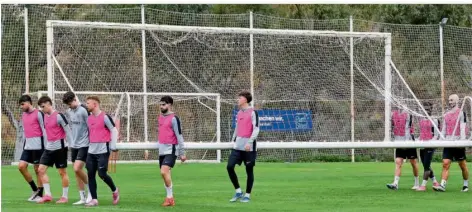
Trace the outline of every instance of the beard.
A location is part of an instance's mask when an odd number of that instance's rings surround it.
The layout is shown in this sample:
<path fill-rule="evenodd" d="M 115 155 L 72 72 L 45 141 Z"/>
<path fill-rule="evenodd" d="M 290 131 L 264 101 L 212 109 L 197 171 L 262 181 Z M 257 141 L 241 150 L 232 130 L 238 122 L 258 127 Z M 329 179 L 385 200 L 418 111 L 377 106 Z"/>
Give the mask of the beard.
<path fill-rule="evenodd" d="M 164 114 L 168 112 L 168 109 L 159 109 L 162 111 L 160 112 Z"/>

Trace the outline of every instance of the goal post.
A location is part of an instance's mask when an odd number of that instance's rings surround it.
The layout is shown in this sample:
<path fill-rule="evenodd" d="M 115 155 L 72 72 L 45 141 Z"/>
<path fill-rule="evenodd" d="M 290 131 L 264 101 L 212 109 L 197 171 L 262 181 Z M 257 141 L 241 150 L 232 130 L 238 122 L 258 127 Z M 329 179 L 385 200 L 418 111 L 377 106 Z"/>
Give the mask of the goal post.
<path fill-rule="evenodd" d="M 48 95 L 57 95 L 56 90 L 64 91 L 73 88 L 77 91 L 108 92 L 129 95 L 126 99 L 127 109 L 132 111 L 136 108 L 147 108 L 149 115 L 140 114 L 135 120 L 131 117 L 128 143 L 119 143 L 119 149 L 129 152 L 145 149 L 157 149 L 157 142 L 140 137 L 146 132 L 135 136 L 133 129 L 149 128 L 149 138 L 155 137 L 151 120 L 158 108 L 151 105 L 157 96 L 151 97 L 150 93 L 183 93 L 178 99 L 190 102 L 176 105 L 188 105 L 175 111 L 183 114 L 182 119 L 191 120 L 185 128 L 193 131 L 184 136 L 189 150 L 197 150 L 194 156 L 203 161 L 211 157 L 212 161 L 220 161 L 232 147 L 231 138 L 234 131 L 236 94 L 242 90 L 251 90 L 256 101 L 252 103 L 259 114 L 261 130 L 257 143 L 262 158 L 285 159 L 292 157 L 302 158 L 320 154 L 349 154 L 343 149 L 390 149 L 397 146 L 468 145 L 467 140 L 449 145 L 445 140 L 438 143 L 391 142 L 391 113 L 394 107 L 403 109 L 417 117 L 431 117 L 424 113 L 424 109 L 392 62 L 392 38 L 390 33 L 368 32 L 349 32 L 331 31 L 209 27 L 67 21 L 47 21 L 48 69 Z M 146 63 L 142 62 L 143 40 L 146 45 Z M 209 118 L 199 112 L 220 111 Z M 139 93 L 149 97 L 149 102 L 145 103 Z M 351 65 L 354 69 L 355 76 L 349 76 Z M 351 111 L 348 103 L 353 99 L 354 107 Z M 205 131 L 210 125 L 214 132 Z M 146 39 L 141 39 L 144 31 Z M 372 151 L 365 154 L 378 154 Z M 218 94 L 217 98 L 210 94 Z M 130 142 L 134 139 L 140 142 Z"/>

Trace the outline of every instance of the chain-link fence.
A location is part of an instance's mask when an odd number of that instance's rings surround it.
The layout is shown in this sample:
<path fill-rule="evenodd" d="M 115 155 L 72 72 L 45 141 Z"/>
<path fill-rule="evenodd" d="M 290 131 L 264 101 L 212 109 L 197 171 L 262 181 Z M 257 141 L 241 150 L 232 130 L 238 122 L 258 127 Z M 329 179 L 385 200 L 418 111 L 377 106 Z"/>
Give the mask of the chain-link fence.
<path fill-rule="evenodd" d="M 330 30 L 364 32 L 392 32 L 392 59 L 406 81 L 418 98 L 433 100 L 436 106 L 436 115 L 440 115 L 442 111 L 441 96 L 457 92 L 460 96 L 469 95 L 472 85 L 472 29 L 447 25 L 443 27 L 443 80 L 441 76 L 440 25 L 405 25 L 382 23 L 353 19 L 351 28 L 350 19 L 323 20 L 301 19 L 290 19 L 249 13 L 224 15 L 183 13 L 158 10 L 146 8 L 106 9 L 80 9 L 39 6 L 24 6 L 2 5 L 2 21 L 1 26 L 2 46 L 2 160 L 5 165 L 15 160 L 15 146 L 21 146 L 17 134 L 19 127 L 17 121 L 21 115 L 17 105 L 18 96 L 26 92 L 34 92 L 47 89 L 46 20 L 103 21 L 101 22 L 141 23 L 154 24 L 190 26 L 227 27 L 277 29 Z M 307 54 L 301 53 L 281 42 L 266 42 L 264 37 L 255 37 L 265 45 L 273 45 L 274 49 L 270 54 L 264 53 L 272 48 L 267 47 L 255 49 L 255 80 L 254 95 L 256 100 L 269 100 L 275 96 L 267 91 L 283 91 L 288 89 L 281 85 L 276 80 L 290 78 L 290 74 L 284 72 L 288 69 L 294 72 L 307 71 L 299 65 L 312 65 L 320 69 L 324 68 L 307 61 L 311 53 L 309 48 L 315 48 L 320 45 L 326 47 L 331 41 L 320 41 L 312 46 L 298 44 Z M 203 61 L 197 65 L 203 70 L 213 69 L 215 73 L 228 70 L 237 82 L 211 79 L 202 80 L 202 73 L 185 73 L 201 84 L 206 91 L 219 93 L 230 103 L 236 91 L 242 88 L 249 89 L 249 81 L 244 81 L 238 74 L 247 74 L 249 66 L 249 53 L 238 55 L 222 52 L 211 52 L 213 46 L 203 46 L 201 51 L 207 52 L 207 56 L 217 55 L 222 60 L 230 60 L 236 64 L 238 59 L 248 61 L 241 66 L 235 67 L 224 63 L 220 66 L 215 66 L 216 62 L 205 64 Z M 309 108 L 318 122 L 322 120 L 327 121 L 334 116 L 345 120 L 346 124 L 333 122 L 331 129 L 314 126 L 317 132 L 323 131 L 329 138 L 350 139 L 350 125 L 349 98 L 343 99 L 338 97 L 350 94 L 348 92 L 337 94 L 336 98 L 323 94 L 321 89 L 309 102 L 299 103 L 300 108 Z M 356 105 L 370 105 L 365 107 L 356 107 L 356 116 L 360 117 L 355 126 L 356 132 L 365 132 L 356 135 L 356 140 L 383 137 L 383 101 L 373 101 L 365 98 L 365 93 L 355 96 Z M 158 92 L 164 82 L 159 76 L 163 70 L 172 69 L 164 65 L 167 61 L 158 47 L 167 40 L 156 40 L 156 36 L 147 33 L 146 40 L 149 74 L 153 76 L 148 78 L 148 91 Z M 279 150 L 274 152 L 261 152 L 268 160 L 275 159 L 297 161 L 311 155 L 337 155 L 350 154 L 349 150 Z M 129 80 L 138 80 L 142 78 L 139 71 L 141 64 L 140 33 L 129 36 L 123 33 L 119 39 L 140 44 L 128 48 L 129 58 L 120 62 L 127 62 L 121 68 L 136 69 L 136 75 L 122 75 Z M 57 30 L 55 36 L 59 37 L 76 36 L 74 40 L 90 46 L 88 58 L 97 58 L 98 65 L 101 53 L 99 43 L 102 47 L 113 48 L 104 43 L 92 40 L 94 35 L 74 35 L 73 31 L 61 32 Z M 235 107 L 231 104 L 222 104 L 222 141 L 230 140 L 231 132 L 231 112 Z M 381 151 L 357 150 L 360 155 L 381 159 L 379 155 L 391 158 L 391 150 Z M 350 58 L 343 55 L 325 62 L 332 67 L 338 67 Z M 261 107 L 291 108 L 285 104 L 293 103 L 268 102 L 258 104 Z M 287 62 L 275 64 L 283 59 L 284 54 L 293 55 L 299 59 L 299 64 Z M 248 45 L 248 38 L 228 38 L 237 47 Z M 73 49 L 56 49 L 54 53 L 59 59 L 68 57 L 59 51 L 73 51 Z M 343 90 L 341 84 L 333 83 L 325 86 L 333 87 L 332 91 Z M 314 82 L 306 79 L 313 75 L 297 75 L 305 84 Z M 97 34 L 96 39 L 116 39 L 105 34 Z M 180 52 L 171 52 L 178 50 L 185 51 L 185 46 L 180 49 L 166 50 L 176 57 Z M 281 140 L 296 140 L 296 135 L 288 134 Z M 125 160 L 138 160 L 141 155 L 133 154 Z M 192 55 L 188 52 L 181 52 L 190 55 L 185 57 L 198 60 L 200 55 Z M 129 87 L 123 91 L 139 91 L 140 87 Z M 344 75 L 333 73 L 334 78 L 344 79 Z M 331 117 L 322 117 L 326 110 L 330 113 Z M 293 92 L 310 92 L 310 90 L 302 91 L 292 88 Z M 109 59 L 108 63 L 112 65 L 118 61 Z M 239 72 L 230 72 L 233 69 L 243 69 Z M 207 42 L 209 38 L 204 38 L 198 42 Z M 320 54 L 316 57 L 334 57 Z M 288 93 L 277 97 L 293 96 Z M 310 138 L 318 136 L 314 134 L 305 136 Z M 328 74 L 326 80 L 316 82 L 321 83 L 331 78 Z M 262 138 L 271 136 L 262 133 Z M 171 39 L 171 35 L 166 35 L 165 39 Z M 212 45 L 222 45 L 213 41 Z M 25 30 L 25 18 L 28 23 Z M 69 42 L 65 38 L 61 42 Z"/>

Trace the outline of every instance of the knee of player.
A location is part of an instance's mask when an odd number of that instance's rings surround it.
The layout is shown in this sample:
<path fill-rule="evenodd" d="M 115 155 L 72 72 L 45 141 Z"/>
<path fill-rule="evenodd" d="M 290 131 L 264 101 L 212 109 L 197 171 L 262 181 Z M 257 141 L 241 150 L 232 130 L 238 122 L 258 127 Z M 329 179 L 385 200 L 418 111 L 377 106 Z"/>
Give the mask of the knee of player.
<path fill-rule="evenodd" d="M 449 162 L 445 162 L 444 164 L 443 162 L 443 169 L 449 169 L 450 167 L 450 163 Z"/>
<path fill-rule="evenodd" d="M 170 169 L 168 166 L 162 166 L 160 170 L 161 175 L 165 175 L 169 173 Z"/>
<path fill-rule="evenodd" d="M 232 164 L 228 163 L 226 168 L 228 169 L 226 170 L 234 170 L 235 166 L 235 164 Z"/>
<path fill-rule="evenodd" d="M 79 166 L 74 165 L 74 171 L 77 175 L 78 174 L 82 171 L 82 168 Z"/>
<path fill-rule="evenodd" d="M 27 170 L 27 164 L 21 163 L 18 165 L 18 169 L 19 171 L 23 171 Z"/>
<path fill-rule="evenodd" d="M 35 170 L 39 175 L 44 175 L 46 172 L 46 167 L 44 166 L 40 166 L 39 168 Z"/>
<path fill-rule="evenodd" d="M 61 177 L 67 176 L 67 172 L 66 169 L 58 169 L 58 171 Z"/>

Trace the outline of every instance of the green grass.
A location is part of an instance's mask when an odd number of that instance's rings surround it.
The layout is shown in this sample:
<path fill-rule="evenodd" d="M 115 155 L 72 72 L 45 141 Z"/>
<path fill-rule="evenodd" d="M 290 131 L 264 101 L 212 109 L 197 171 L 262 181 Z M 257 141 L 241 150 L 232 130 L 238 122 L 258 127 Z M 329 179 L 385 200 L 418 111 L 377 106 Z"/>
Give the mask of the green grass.
<path fill-rule="evenodd" d="M 258 163 L 255 170 L 255 183 L 252 196 L 252 203 L 228 203 L 234 191 L 226 173 L 225 164 L 178 164 L 173 171 L 174 185 L 174 191 L 177 205 L 172 208 L 160 208 L 165 192 L 160 176 L 157 165 L 117 165 L 118 172 L 112 176 L 121 191 L 121 203 L 115 207 L 111 203 L 111 193 L 104 183 L 99 179 L 99 207 L 89 209 L 95 211 L 183 211 L 187 212 L 230 211 L 247 211 L 251 212 L 266 211 L 322 211 L 377 212 L 438 211 L 459 212 L 472 211 L 472 192 L 466 193 L 459 192 L 462 186 L 462 178 L 458 166 L 454 164 L 450 173 L 447 192 L 439 193 L 432 191 L 429 183 L 427 192 L 421 193 L 410 190 L 413 180 L 410 166 L 403 167 L 403 176 L 400 182 L 400 190 L 394 191 L 388 190 L 385 185 L 393 180 L 393 171 L 394 165 L 390 163 L 301 163 L 297 164 L 279 163 Z M 83 206 L 61 205 L 50 204 L 38 205 L 26 201 L 30 193 L 30 189 L 16 168 L 11 166 L 2 166 L 2 182 L 1 191 L 2 211 L 12 212 L 17 211 L 51 212 L 55 211 L 68 212 L 85 210 Z M 58 197 L 61 193 L 60 181 L 56 170 L 50 168 L 49 173 L 51 179 L 53 196 Z M 71 204 L 79 199 L 72 170 L 69 166 L 71 185 L 69 195 Z M 237 171 L 243 190 L 245 186 L 245 179 L 244 167 L 237 167 Z M 439 172 L 440 164 L 433 164 L 433 168 Z"/>

